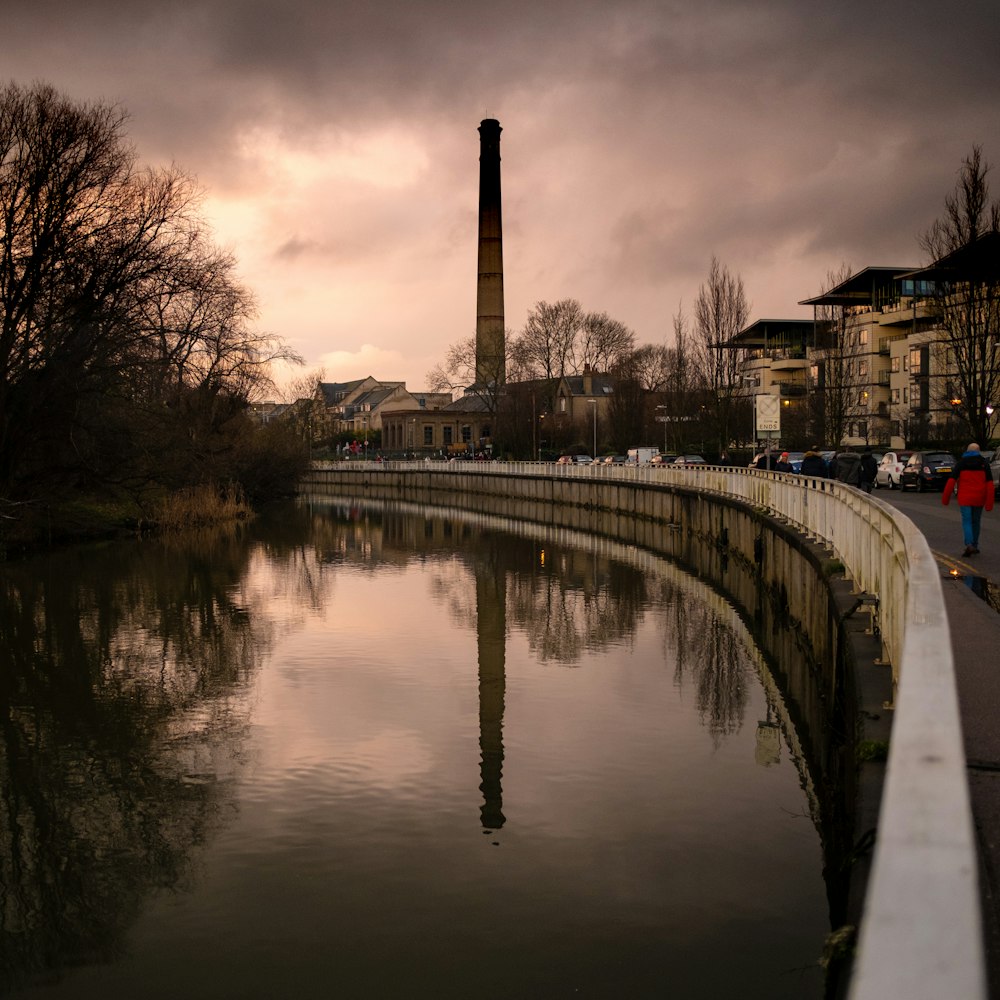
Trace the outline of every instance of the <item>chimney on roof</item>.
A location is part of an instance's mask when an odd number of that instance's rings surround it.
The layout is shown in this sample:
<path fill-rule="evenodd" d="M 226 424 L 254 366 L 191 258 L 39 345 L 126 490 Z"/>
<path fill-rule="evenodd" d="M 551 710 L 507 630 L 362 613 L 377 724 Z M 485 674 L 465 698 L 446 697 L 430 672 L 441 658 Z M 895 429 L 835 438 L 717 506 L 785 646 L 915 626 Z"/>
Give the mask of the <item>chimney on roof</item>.
<path fill-rule="evenodd" d="M 500 154 L 499 150 L 501 127 L 496 119 L 483 119 L 478 130 L 481 138 L 479 194 L 479 226 L 476 339 L 476 382 L 482 384 L 503 383 L 505 379 L 505 345 L 501 213 Z"/>
<path fill-rule="evenodd" d="M 585 364 L 583 374 L 583 394 L 589 396 L 593 395 L 593 374 L 591 366 L 589 364 Z"/>

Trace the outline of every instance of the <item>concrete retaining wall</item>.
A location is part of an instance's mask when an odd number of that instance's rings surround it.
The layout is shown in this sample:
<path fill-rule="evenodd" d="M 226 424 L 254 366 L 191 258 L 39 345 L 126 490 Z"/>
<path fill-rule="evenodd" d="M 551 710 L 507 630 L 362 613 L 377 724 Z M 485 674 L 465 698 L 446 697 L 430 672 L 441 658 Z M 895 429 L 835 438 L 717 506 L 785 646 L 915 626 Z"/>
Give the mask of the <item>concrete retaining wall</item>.
<path fill-rule="evenodd" d="M 678 484 L 656 484 L 538 475 L 477 474 L 475 466 L 452 471 L 412 465 L 396 467 L 345 465 L 312 473 L 309 489 L 377 499 L 459 507 L 481 513 L 509 516 L 605 536 L 667 555 L 729 596 L 751 622 L 758 642 L 775 666 L 775 675 L 789 704 L 819 799 L 831 922 L 837 943 L 828 957 L 833 993 L 842 993 L 868 877 L 891 715 L 882 706 L 893 697 L 890 668 L 878 664 L 882 644 L 873 632 L 868 595 L 856 593 L 825 545 L 809 540 L 764 509 Z"/>

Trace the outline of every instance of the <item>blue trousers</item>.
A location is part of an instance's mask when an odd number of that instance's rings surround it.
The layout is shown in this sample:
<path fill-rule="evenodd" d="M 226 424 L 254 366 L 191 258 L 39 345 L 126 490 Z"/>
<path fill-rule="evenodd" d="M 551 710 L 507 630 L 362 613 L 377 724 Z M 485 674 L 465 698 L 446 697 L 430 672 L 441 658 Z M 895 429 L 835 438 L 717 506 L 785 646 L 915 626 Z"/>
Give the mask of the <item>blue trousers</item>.
<path fill-rule="evenodd" d="M 978 506 L 960 506 L 965 545 L 969 546 L 978 547 L 979 534 L 983 508 Z"/>

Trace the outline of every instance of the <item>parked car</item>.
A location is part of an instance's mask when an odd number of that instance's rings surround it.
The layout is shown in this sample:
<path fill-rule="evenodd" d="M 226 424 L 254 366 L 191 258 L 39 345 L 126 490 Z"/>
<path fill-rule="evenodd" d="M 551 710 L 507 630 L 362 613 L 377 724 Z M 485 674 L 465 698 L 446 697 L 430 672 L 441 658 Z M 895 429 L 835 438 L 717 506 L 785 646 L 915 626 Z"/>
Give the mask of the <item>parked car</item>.
<path fill-rule="evenodd" d="M 944 452 L 914 452 L 908 460 L 901 474 L 901 484 L 904 489 L 913 488 L 921 492 L 930 489 L 941 490 L 946 482 L 951 477 L 956 461 L 952 455 Z"/>
<path fill-rule="evenodd" d="M 650 464 L 657 465 L 666 465 L 673 464 L 679 456 L 675 454 L 662 454 L 662 453 L 653 456 L 650 461 Z"/>
<path fill-rule="evenodd" d="M 702 465 L 706 464 L 705 460 L 702 456 L 693 454 L 691 455 L 682 455 L 677 457 L 673 464 L 687 466 Z"/>
<path fill-rule="evenodd" d="M 901 487 L 901 477 L 904 468 L 912 454 L 910 450 L 896 452 L 892 451 L 884 453 L 876 471 L 875 488 L 885 487 L 891 490 Z"/>
<path fill-rule="evenodd" d="M 607 455 L 602 460 L 605 465 L 624 465 L 626 462 L 626 456 L 622 455 Z"/>
<path fill-rule="evenodd" d="M 591 456 L 583 454 L 578 454 L 573 456 L 574 464 L 579 465 L 588 465 L 592 464 L 592 460 Z"/>
<path fill-rule="evenodd" d="M 571 455 L 561 455 L 557 460 L 556 464 L 565 464 L 570 465 L 574 463 L 574 457 Z"/>

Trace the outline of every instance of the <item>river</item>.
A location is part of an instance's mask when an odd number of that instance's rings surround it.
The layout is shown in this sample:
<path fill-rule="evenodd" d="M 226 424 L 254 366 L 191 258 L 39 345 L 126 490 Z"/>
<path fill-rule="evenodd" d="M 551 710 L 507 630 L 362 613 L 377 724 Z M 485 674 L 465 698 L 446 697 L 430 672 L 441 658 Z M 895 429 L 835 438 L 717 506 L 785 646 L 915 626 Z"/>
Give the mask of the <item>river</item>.
<path fill-rule="evenodd" d="M 309 497 L 232 530 L 75 548 L 0 566 L 2 846 L 3 995 L 20 998 L 470 998 L 819 998 L 824 990 L 818 961 L 829 926 L 815 795 L 766 661 L 728 601 L 666 560 L 613 543 L 452 511 Z"/>

